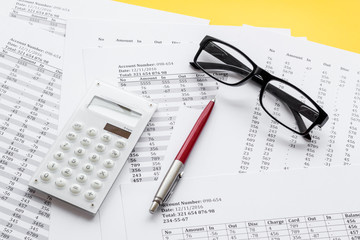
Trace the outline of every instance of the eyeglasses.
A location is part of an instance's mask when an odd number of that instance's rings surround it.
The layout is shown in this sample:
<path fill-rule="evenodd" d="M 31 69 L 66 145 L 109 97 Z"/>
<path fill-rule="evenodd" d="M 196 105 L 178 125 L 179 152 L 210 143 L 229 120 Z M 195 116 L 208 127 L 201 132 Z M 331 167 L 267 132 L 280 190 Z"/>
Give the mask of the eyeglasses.
<path fill-rule="evenodd" d="M 194 62 L 189 63 L 194 67 L 203 71 L 212 78 L 224 84 L 231 86 L 236 86 L 250 79 L 261 86 L 260 95 L 260 104 L 267 114 L 283 126 L 296 133 L 303 136 L 306 140 L 311 141 L 310 131 L 317 125 L 321 127 L 327 122 L 328 116 L 324 110 L 313 100 L 301 90 L 295 86 L 267 72 L 254 63 L 250 58 L 237 48 L 227 43 L 207 35 L 200 43 L 200 47 L 194 58 Z"/>

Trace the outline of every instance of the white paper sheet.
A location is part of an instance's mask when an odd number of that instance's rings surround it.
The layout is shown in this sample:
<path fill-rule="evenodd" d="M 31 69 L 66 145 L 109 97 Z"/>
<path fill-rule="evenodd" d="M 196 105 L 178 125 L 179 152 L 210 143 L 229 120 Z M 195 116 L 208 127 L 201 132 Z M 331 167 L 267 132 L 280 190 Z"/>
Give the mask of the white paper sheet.
<path fill-rule="evenodd" d="M 197 45 L 177 46 L 157 46 L 150 47 L 142 46 L 113 49 L 99 49 L 89 50 L 84 52 L 86 72 L 89 80 L 102 79 L 151 99 L 159 104 L 159 111 L 145 132 L 129 160 L 116 184 L 130 180 L 134 182 L 144 182 L 158 179 L 162 169 L 167 169 L 166 164 L 173 160 L 164 158 L 173 126 L 176 121 L 176 112 L 180 105 L 199 107 L 205 105 L 216 93 L 216 84 L 202 74 L 191 69 L 188 64 L 197 50 Z M 203 175 L 266 170 L 264 166 L 269 166 L 270 170 L 321 166 L 328 165 L 327 158 L 317 158 L 316 154 L 307 154 L 307 152 L 328 151 L 323 145 L 334 136 L 329 136 L 329 130 L 324 127 L 324 131 L 315 130 L 312 134 L 315 140 L 309 144 L 284 129 L 279 128 L 275 135 L 268 138 L 267 133 L 272 128 L 270 117 L 265 115 L 257 104 L 259 88 L 250 83 L 243 86 L 229 90 L 233 94 L 225 94 L 223 102 L 231 114 L 225 111 L 227 109 L 217 107 L 222 100 L 218 99 L 210 119 L 205 127 L 213 126 L 217 134 L 208 131 L 204 133 L 210 134 L 211 146 L 200 146 L 203 141 L 199 141 L 189 157 L 206 150 L 212 155 L 208 158 L 203 156 L 188 162 L 195 167 L 186 167 L 186 175 L 195 176 L 189 172 L 194 171 L 196 175 Z M 331 62 L 333 74 L 340 69 L 340 65 L 345 64 L 347 69 L 351 69 L 347 78 L 351 79 L 359 75 L 357 68 L 353 64 L 358 55 L 286 37 L 266 38 L 270 41 L 266 45 L 263 41 L 265 36 L 258 33 L 253 37 L 250 32 L 240 38 L 240 43 L 236 43 L 242 49 L 261 66 L 286 79 L 290 77 L 293 82 L 314 98 L 318 93 L 323 94 L 316 88 L 308 86 L 305 81 L 311 80 L 313 85 L 319 87 L 323 80 L 327 85 L 329 82 L 321 78 L 323 63 Z M 252 154 L 263 154 L 263 145 L 275 139 L 277 145 L 273 147 L 272 152 L 276 151 L 268 162 L 263 163 L 261 156 L 252 156 L 251 164 L 241 163 L 251 125 L 251 121 L 255 110 L 260 120 L 254 124 L 257 130 L 255 143 L 260 145 L 259 150 L 254 148 Z M 339 152 L 345 151 L 343 144 L 347 144 L 347 136 L 339 136 L 338 141 L 332 148 Z M 289 157 L 285 158 L 280 154 L 287 153 L 282 148 L 288 148 L 293 139 L 297 139 L 295 150 L 289 150 Z M 330 87 L 325 85 L 329 96 L 336 90 L 337 80 L 334 76 Z M 293 51 L 299 52 L 306 56 L 300 64 L 288 52 L 296 55 Z M 357 84 L 349 80 L 347 88 L 343 89 L 341 84 L 339 90 L 349 93 L 355 90 L 351 84 Z M 342 160 L 334 155 L 332 165 L 343 165 Z M 353 163 L 357 161 L 356 152 L 350 149 Z M 288 72 L 282 70 L 285 64 L 291 66 L 293 70 Z M 346 112 L 344 119 L 351 114 L 352 109 L 342 109 Z M 351 139 L 357 138 L 356 132 L 348 132 Z M 232 133 L 231 139 L 237 138 L 235 142 L 226 141 Z M 108 64 L 99 64 L 102 59 L 106 59 Z M 269 59 L 267 50 L 272 54 L 270 62 L 266 63 Z M 330 124 L 333 113 L 325 108 L 330 115 Z M 319 103 L 326 106 L 325 99 L 323 103 L 319 97 Z M 310 75 L 302 76 L 304 70 Z M 118 210 L 116 215 L 120 215 L 122 210 Z M 216 121 L 212 120 L 214 116 L 218 116 Z M 246 170 L 242 165 L 249 166 Z M 201 169 L 195 166 L 201 164 Z M 343 103 L 352 100 L 346 99 Z M 111 208 L 102 208 L 106 211 Z M 217 111 L 224 114 L 216 114 Z M 358 124 L 355 119 L 354 124 Z"/>
<path fill-rule="evenodd" d="M 360 180 L 359 167 L 343 167 L 341 168 L 330 168 L 299 170 L 253 174 L 243 174 L 181 179 L 173 195 L 168 202 L 152 216 L 148 211 L 158 184 L 151 183 L 137 184 L 121 184 L 121 192 L 128 240 L 137 239 L 181 240 L 190 239 L 355 239 L 359 237 L 360 217 L 360 195 L 353 189 Z"/>
<path fill-rule="evenodd" d="M 137 62 L 140 57 L 131 58 L 131 50 L 135 48 L 130 45 L 155 44 L 155 51 L 146 51 L 142 53 L 149 59 L 156 58 L 156 51 L 167 51 L 168 45 L 164 50 L 158 44 L 173 44 L 183 42 L 187 42 L 200 41 L 207 34 L 229 39 L 230 40 L 239 38 L 240 31 L 240 27 L 220 26 L 200 26 L 160 24 L 129 23 L 125 24 L 122 22 L 96 21 L 76 19 L 68 20 L 68 30 L 65 55 L 74 60 L 65 64 L 66 74 L 65 80 L 71 78 L 69 76 L 77 76 L 72 78 L 79 79 L 85 79 L 80 67 L 82 62 L 81 53 L 82 48 L 98 46 L 104 48 L 96 51 L 99 52 L 113 52 L 113 49 L 103 49 L 108 46 L 122 46 L 129 43 L 129 57 L 124 58 L 123 48 L 117 49 L 113 59 L 106 59 L 107 67 L 94 75 L 90 74 L 87 80 L 91 82 L 95 79 L 109 80 L 111 85 L 114 83 L 110 80 L 115 78 L 114 72 L 118 72 L 117 65 L 120 59 L 128 61 L 130 58 L 132 63 Z M 109 239 L 114 234 L 118 236 L 125 236 L 121 229 L 116 227 L 123 221 L 121 209 L 115 207 L 121 200 L 117 190 L 113 188 L 107 197 L 100 211 L 103 239 Z M 154 159 L 161 159 L 165 150 L 163 144 L 168 141 L 169 136 L 165 133 L 170 131 L 173 123 L 173 109 L 166 113 L 162 113 L 158 114 L 160 120 L 155 120 L 164 131 L 158 134 L 146 133 L 151 135 L 143 136 L 141 147 L 147 148 L 155 143 L 148 143 L 149 139 L 159 138 L 159 141 L 154 140 L 151 142 L 158 142 L 161 150 L 159 156 L 153 156 Z M 158 177 L 156 173 L 145 173 L 144 177 L 137 177 L 141 175 L 134 172 L 124 172 L 115 185 L 116 187 L 120 181 L 130 181 L 132 174 L 135 174 L 134 181 L 150 180 Z M 203 94 L 203 99 L 207 98 L 205 92 L 193 81 L 188 83 L 182 83 L 187 87 L 194 88 L 188 94 L 189 98 L 193 96 L 196 98 L 199 94 Z M 181 99 L 173 99 L 173 94 L 165 97 L 170 98 L 170 102 L 165 106 L 175 107 L 182 103 Z M 151 162 L 145 162 L 145 168 L 150 169 L 154 168 L 157 173 L 161 168 L 160 162 L 156 161 L 153 166 Z M 149 87 L 149 96 L 161 90 L 163 85 Z M 93 68 L 91 64 L 99 64 L 99 59 L 91 55 L 88 59 L 91 63 L 89 69 Z M 189 59 L 193 57 L 194 53 L 197 49 L 196 45 L 193 50 L 186 54 Z M 75 100 L 73 96 L 66 105 L 71 106 Z M 135 85 L 129 88 L 138 92 L 139 87 Z M 209 88 L 210 92 L 212 87 L 204 82 L 204 87 Z M 182 73 L 186 73 L 190 69 L 187 65 Z M 196 104 L 203 101 L 199 99 L 191 104 Z M 143 56 L 141 56 L 141 63 L 146 62 Z M 139 157 L 150 158 L 147 154 Z M 79 87 L 74 87 L 73 90 L 79 91 Z M 74 85 L 71 81 L 68 85 Z M 134 29 L 139 30 L 134 33 Z M 169 88 L 174 88 L 170 84 Z M 164 121 L 164 117 L 169 119 Z M 162 94 L 156 94 L 158 97 Z M 170 75 L 168 78 L 173 79 Z M 168 130 L 167 123 L 170 129 Z"/>

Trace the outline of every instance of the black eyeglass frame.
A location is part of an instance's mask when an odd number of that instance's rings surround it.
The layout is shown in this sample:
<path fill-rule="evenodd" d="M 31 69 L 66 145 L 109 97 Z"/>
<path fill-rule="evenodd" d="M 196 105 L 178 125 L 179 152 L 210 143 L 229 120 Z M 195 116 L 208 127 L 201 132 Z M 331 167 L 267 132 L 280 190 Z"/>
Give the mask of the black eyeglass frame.
<path fill-rule="evenodd" d="M 322 127 L 326 123 L 328 119 L 328 115 L 326 113 L 316 102 L 300 89 L 294 85 L 286 81 L 271 74 L 265 70 L 260 67 L 254 62 L 244 53 L 240 50 L 234 46 L 216 38 L 209 36 L 205 36 L 203 40 L 200 43 L 200 47 L 195 56 L 193 62 L 190 62 L 191 65 L 196 68 L 202 70 L 206 74 L 217 81 L 229 86 L 238 86 L 243 83 L 250 79 L 254 80 L 258 84 L 261 86 L 260 94 L 259 96 L 260 104 L 265 111 L 270 117 L 283 126 L 291 131 L 303 136 L 308 136 L 308 140 L 310 140 L 309 132 L 316 126 Z M 273 116 L 264 106 L 262 101 L 262 97 L 267 85 L 271 80 L 275 80 L 291 87 L 295 89 L 309 100 L 316 108 L 318 112 L 318 116 L 312 124 L 303 132 L 299 132 L 291 128 L 284 124 Z M 228 83 L 216 78 L 210 74 L 197 63 L 197 60 L 202 51 L 205 51 L 206 46 L 211 42 L 217 42 L 227 46 L 231 48 L 239 53 L 251 64 L 253 68 L 251 72 L 243 79 L 238 82 L 234 83 Z M 230 63 L 235 61 L 238 64 L 243 65 L 246 69 L 247 67 L 240 62 L 235 58 L 229 54 L 228 59 Z M 293 98 L 289 101 L 300 101 L 285 93 L 289 96 L 286 97 Z"/>

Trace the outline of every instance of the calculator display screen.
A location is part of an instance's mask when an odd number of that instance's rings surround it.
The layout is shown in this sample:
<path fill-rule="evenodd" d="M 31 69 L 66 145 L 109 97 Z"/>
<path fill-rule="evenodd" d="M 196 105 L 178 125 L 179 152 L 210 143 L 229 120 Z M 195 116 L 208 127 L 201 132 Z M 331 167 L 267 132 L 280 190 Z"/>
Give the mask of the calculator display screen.
<path fill-rule="evenodd" d="M 120 122 L 135 127 L 140 119 L 141 119 L 141 114 L 128 108 L 118 104 L 102 98 L 95 96 L 92 100 L 88 106 L 88 109 Z"/>
<path fill-rule="evenodd" d="M 131 133 L 131 132 L 125 130 L 108 123 L 107 123 L 104 128 L 104 130 L 106 130 L 122 137 L 123 137 L 127 139 L 130 137 Z"/>

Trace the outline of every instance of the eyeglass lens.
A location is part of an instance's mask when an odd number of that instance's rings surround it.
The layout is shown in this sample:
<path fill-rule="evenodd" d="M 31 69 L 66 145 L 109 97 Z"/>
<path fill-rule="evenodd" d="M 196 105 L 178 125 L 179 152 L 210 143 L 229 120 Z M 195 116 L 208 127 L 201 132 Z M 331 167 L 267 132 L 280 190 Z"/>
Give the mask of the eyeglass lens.
<path fill-rule="evenodd" d="M 274 117 L 278 121 L 295 131 L 299 133 L 303 133 L 315 122 L 319 115 L 319 113 L 316 108 L 309 99 L 296 89 L 289 85 L 283 82 L 276 80 L 272 80 L 267 83 L 264 89 L 261 99 L 263 107 L 268 114 Z"/>
<path fill-rule="evenodd" d="M 212 76 L 218 80 L 224 83 L 231 84 L 236 84 L 240 82 L 248 76 L 252 72 L 253 68 L 252 64 L 240 53 L 232 48 L 224 44 L 217 42 L 209 41 L 200 53 L 196 61 L 197 64 L 208 74 Z"/>

